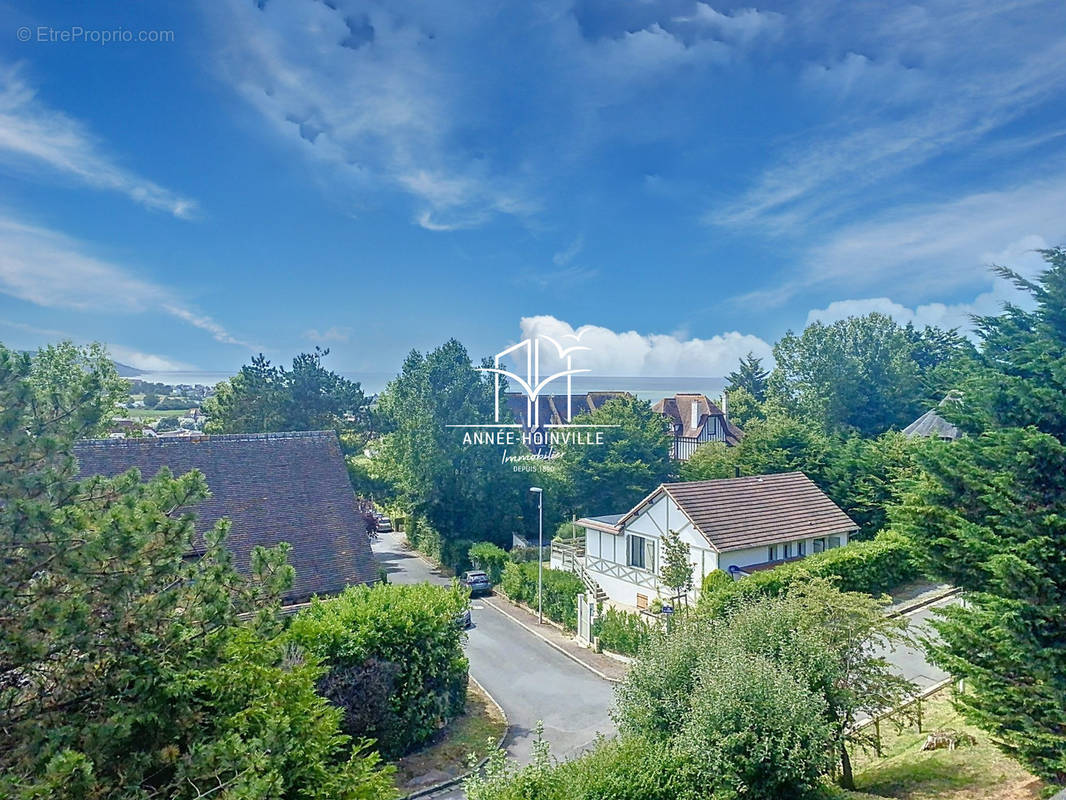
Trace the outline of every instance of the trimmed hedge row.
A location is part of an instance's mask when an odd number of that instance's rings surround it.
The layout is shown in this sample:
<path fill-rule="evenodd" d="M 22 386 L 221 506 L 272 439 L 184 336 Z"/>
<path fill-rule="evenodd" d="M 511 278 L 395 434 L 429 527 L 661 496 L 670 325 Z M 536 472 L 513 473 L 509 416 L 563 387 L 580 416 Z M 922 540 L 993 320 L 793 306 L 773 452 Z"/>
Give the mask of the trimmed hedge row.
<path fill-rule="evenodd" d="M 651 629 L 640 613 L 628 612 L 609 607 L 596 619 L 593 628 L 593 636 L 598 637 L 600 646 L 606 650 L 633 657 L 637 656 L 640 648 L 649 636 Z"/>
<path fill-rule="evenodd" d="M 467 591 L 462 586 L 442 587 L 426 584 L 402 585 L 351 586 L 334 599 L 317 600 L 291 620 L 287 634 L 291 642 L 322 661 L 328 670 L 319 681 L 318 691 L 344 711 L 343 728 L 351 737 L 376 739 L 378 749 L 387 759 L 408 752 L 435 734 L 443 723 L 464 712 L 469 666 L 462 649 L 463 634 L 456 620 L 468 603 Z"/>
<path fill-rule="evenodd" d="M 829 550 L 733 581 L 716 582 L 717 586 L 709 585 L 706 580 L 699 601 L 700 609 L 719 616 L 740 600 L 780 595 L 793 583 L 818 577 L 833 579 L 838 589 L 880 595 L 901 584 L 922 576 L 911 542 L 905 537 L 892 531 L 883 531 L 872 540 L 851 543 L 844 547 Z"/>
<path fill-rule="evenodd" d="M 575 574 L 545 567 L 543 571 L 543 609 L 545 616 L 572 631 L 576 629 L 577 619 L 576 597 L 586 590 L 582 581 Z M 508 563 L 504 569 L 502 580 L 498 588 L 511 599 L 533 607 L 537 605 L 538 566 L 536 562 Z"/>

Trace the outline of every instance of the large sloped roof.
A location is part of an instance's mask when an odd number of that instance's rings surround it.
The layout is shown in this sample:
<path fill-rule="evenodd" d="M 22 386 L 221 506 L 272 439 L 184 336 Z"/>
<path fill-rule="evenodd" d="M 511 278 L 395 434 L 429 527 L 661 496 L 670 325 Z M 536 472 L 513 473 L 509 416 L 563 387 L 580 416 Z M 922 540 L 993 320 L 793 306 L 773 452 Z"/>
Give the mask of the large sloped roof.
<path fill-rule="evenodd" d="M 336 433 L 323 431 L 268 434 L 203 435 L 184 438 L 82 440 L 74 445 L 81 474 L 114 476 L 136 466 L 146 480 L 166 465 L 176 476 L 198 468 L 204 475 L 212 496 L 187 510 L 197 514 L 197 531 L 204 532 L 225 516 L 233 522 L 226 545 L 232 551 L 237 568 L 247 572 L 253 547 L 290 543 L 289 559 L 297 574 L 287 598 L 293 601 L 315 594 L 339 593 L 346 585 L 374 581 L 376 571 L 363 520 L 359 515 Z"/>
<path fill-rule="evenodd" d="M 917 437 L 923 437 L 955 440 L 959 438 L 960 434 L 958 427 L 947 421 L 933 410 L 930 410 L 902 430 L 904 435 L 912 438 Z"/>
<path fill-rule="evenodd" d="M 859 527 L 803 473 L 790 472 L 737 478 L 663 484 L 661 489 L 670 495 L 700 533 L 720 552 L 856 531 Z"/>
<path fill-rule="evenodd" d="M 678 428 L 677 435 L 689 438 L 699 438 L 705 426 L 709 424 L 712 417 L 720 417 L 725 430 L 727 444 L 736 445 L 744 435 L 743 431 L 728 420 L 723 410 L 703 394 L 693 393 L 680 393 L 672 397 L 663 398 L 653 405 L 653 410 L 670 418 Z"/>

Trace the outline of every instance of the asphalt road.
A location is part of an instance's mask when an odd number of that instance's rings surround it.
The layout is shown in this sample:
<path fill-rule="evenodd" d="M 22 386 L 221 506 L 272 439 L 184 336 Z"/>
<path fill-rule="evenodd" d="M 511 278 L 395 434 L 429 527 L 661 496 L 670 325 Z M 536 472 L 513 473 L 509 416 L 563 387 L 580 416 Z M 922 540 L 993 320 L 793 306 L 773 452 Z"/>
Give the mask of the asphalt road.
<path fill-rule="evenodd" d="M 900 674 L 917 684 L 919 692 L 949 677 L 948 673 L 929 663 L 922 649 L 918 645 L 914 647 L 897 647 L 884 653 L 886 658 Z M 928 623 L 934 616 L 935 609 L 961 602 L 959 596 L 954 596 L 906 615 L 909 631 L 912 636 L 931 635 L 933 632 Z"/>
<path fill-rule="evenodd" d="M 579 753 L 594 741 L 597 733 L 611 735 L 616 731 L 608 713 L 613 701 L 613 686 L 569 659 L 490 606 L 474 599 L 472 603 L 473 628 L 469 629 L 466 649 L 472 676 L 500 703 L 507 716 L 511 731 L 504 745 L 510 756 L 524 762 L 529 760 L 537 722 L 543 722 L 545 739 L 555 757 L 562 759 Z M 424 560 L 402 547 L 403 534 L 382 534 L 373 547 L 379 566 L 387 570 L 390 581 L 397 583 L 427 582 L 446 585 L 451 581 Z"/>

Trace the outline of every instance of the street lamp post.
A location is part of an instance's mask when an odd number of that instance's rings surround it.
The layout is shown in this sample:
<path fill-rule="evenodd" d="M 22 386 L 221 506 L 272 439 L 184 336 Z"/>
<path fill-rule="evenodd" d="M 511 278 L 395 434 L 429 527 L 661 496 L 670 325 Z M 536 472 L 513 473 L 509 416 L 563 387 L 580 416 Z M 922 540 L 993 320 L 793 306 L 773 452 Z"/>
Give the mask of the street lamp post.
<path fill-rule="evenodd" d="M 541 487 L 531 487 L 530 491 L 537 495 L 538 501 L 538 616 L 539 624 L 543 624 L 542 594 L 543 584 L 543 491 Z"/>

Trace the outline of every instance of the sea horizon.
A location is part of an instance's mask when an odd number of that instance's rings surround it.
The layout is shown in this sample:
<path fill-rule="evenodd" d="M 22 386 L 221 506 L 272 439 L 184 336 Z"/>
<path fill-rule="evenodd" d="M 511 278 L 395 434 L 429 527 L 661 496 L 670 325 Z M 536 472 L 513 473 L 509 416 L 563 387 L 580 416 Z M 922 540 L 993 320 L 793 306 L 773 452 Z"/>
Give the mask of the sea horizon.
<path fill-rule="evenodd" d="M 655 400 L 681 393 L 702 393 L 713 399 L 723 392 L 726 381 L 724 377 L 704 376 L 611 376 L 582 375 L 573 377 L 572 390 L 576 395 L 593 391 L 623 391 L 632 393 L 641 399 Z M 156 383 L 214 386 L 231 377 L 233 372 L 198 370 L 194 371 L 147 371 L 127 379 Z M 396 375 L 389 373 L 375 372 L 337 371 L 341 375 L 350 380 L 359 382 L 364 391 L 369 394 L 379 394 Z M 565 393 L 565 380 L 559 378 L 551 388 L 553 394 Z"/>

